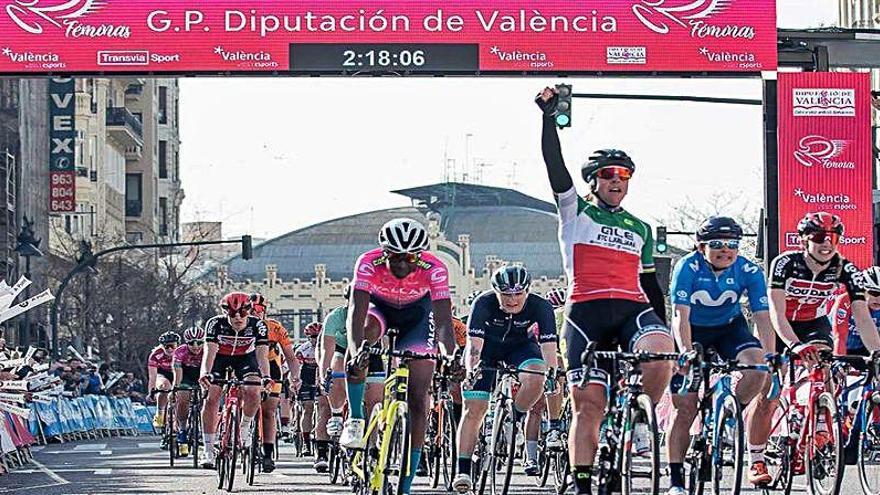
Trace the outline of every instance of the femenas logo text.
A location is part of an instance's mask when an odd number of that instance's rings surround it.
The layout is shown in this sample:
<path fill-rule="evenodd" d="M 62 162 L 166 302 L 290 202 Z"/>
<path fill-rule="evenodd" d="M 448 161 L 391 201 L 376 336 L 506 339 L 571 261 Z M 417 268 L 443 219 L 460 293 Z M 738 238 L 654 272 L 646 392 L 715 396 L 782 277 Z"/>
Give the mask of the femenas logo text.
<path fill-rule="evenodd" d="M 850 140 L 830 139 L 820 135 L 808 135 L 801 138 L 798 144 L 798 148 L 794 152 L 794 156 L 798 162 L 807 167 L 811 167 L 817 165 L 827 169 L 855 169 L 855 165 L 854 161 L 834 160 L 843 154 L 851 144 Z"/>
<path fill-rule="evenodd" d="M 651 30 L 659 34 L 667 34 L 676 25 L 689 30 L 692 38 L 731 38 L 752 39 L 756 36 L 755 27 L 747 25 L 723 24 L 714 24 L 709 21 L 714 17 L 724 12 L 731 7 L 736 0 L 639 0 L 632 7 L 632 11 L 641 22 Z"/>
<path fill-rule="evenodd" d="M 64 30 L 66 37 L 75 38 L 129 38 L 131 34 L 130 26 L 124 25 L 102 24 L 96 25 L 86 23 L 81 20 L 89 14 L 96 12 L 105 7 L 109 2 L 105 0 L 13 0 L 6 3 L 5 11 L 9 18 L 21 29 L 31 34 L 42 34 L 47 26 Z"/>

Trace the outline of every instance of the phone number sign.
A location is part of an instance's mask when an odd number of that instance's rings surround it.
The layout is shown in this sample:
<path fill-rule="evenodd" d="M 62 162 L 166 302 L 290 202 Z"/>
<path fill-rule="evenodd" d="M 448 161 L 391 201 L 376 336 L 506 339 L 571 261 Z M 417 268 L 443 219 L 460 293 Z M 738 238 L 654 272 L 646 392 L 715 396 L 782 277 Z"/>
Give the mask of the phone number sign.
<path fill-rule="evenodd" d="M 75 133 L 75 84 L 73 78 L 51 78 L 49 84 L 49 213 L 63 213 L 76 211 Z"/>

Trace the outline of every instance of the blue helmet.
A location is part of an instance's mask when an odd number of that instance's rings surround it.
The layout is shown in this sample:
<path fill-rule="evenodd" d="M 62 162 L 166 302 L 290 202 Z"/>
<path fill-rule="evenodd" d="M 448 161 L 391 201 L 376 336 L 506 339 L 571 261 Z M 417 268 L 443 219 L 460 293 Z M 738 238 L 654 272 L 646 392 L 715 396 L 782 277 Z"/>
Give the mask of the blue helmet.
<path fill-rule="evenodd" d="M 697 241 L 702 242 L 718 239 L 742 239 L 743 235 L 743 229 L 735 220 L 729 217 L 714 216 L 707 219 L 701 224 L 696 233 Z"/>

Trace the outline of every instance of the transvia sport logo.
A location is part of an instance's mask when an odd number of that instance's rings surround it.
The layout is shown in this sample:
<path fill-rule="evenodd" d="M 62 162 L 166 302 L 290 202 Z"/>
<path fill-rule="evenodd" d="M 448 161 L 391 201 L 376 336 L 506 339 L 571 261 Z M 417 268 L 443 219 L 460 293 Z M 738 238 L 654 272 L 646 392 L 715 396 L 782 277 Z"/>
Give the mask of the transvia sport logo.
<path fill-rule="evenodd" d="M 803 137 L 799 140 L 798 147 L 794 152 L 794 156 L 799 163 L 807 167 L 811 167 L 817 165 L 827 169 L 855 169 L 855 163 L 851 161 L 835 160 L 843 154 L 851 145 L 851 140 L 832 139 L 819 135 L 809 135 Z"/>
<path fill-rule="evenodd" d="M 677 25 L 690 31 L 690 35 L 695 38 L 736 38 L 753 39 L 756 35 L 754 26 L 744 25 L 722 24 L 712 24 L 708 21 L 729 9 L 736 0 L 637 0 L 632 7 L 632 11 L 639 21 L 652 31 L 659 34 L 666 34 Z"/>
<path fill-rule="evenodd" d="M 6 0 L 5 12 L 12 21 L 21 29 L 30 34 L 42 34 L 45 28 L 55 28 L 63 30 L 66 37 L 73 38 L 129 38 L 131 34 L 130 26 L 124 25 L 102 24 L 87 24 L 81 19 L 108 6 L 110 0 Z"/>

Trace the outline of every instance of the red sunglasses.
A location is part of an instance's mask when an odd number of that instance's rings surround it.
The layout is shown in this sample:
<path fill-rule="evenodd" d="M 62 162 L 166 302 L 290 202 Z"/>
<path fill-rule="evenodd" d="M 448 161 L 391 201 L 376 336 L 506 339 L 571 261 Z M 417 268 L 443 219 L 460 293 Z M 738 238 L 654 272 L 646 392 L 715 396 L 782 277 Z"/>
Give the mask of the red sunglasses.
<path fill-rule="evenodd" d="M 248 316 L 249 312 L 249 308 L 241 308 L 237 310 L 227 309 L 226 311 L 228 316 L 233 317 L 239 316 L 240 317 L 244 317 Z"/>
<path fill-rule="evenodd" d="M 828 231 L 820 231 L 809 234 L 807 237 L 812 241 L 819 244 L 824 243 L 827 239 L 833 244 L 838 244 L 840 238 L 840 234 L 836 232 Z"/>
<path fill-rule="evenodd" d="M 628 168 L 620 166 L 611 166 L 609 167 L 605 167 L 598 170 L 597 175 L 600 178 L 606 180 L 612 180 L 616 175 L 621 180 L 625 181 L 629 180 L 632 176 L 632 171 Z"/>

